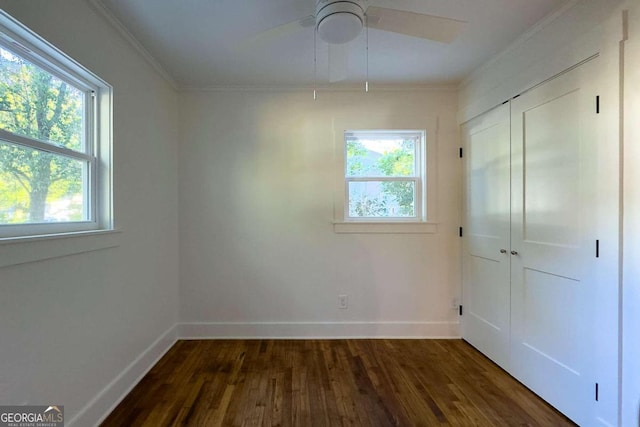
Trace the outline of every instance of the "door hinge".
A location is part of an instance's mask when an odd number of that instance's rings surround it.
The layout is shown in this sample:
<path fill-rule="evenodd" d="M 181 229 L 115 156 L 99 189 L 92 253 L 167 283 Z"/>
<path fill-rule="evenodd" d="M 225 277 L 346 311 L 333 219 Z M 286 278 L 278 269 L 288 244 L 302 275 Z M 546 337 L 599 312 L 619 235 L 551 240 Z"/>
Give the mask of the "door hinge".
<path fill-rule="evenodd" d="M 459 227 L 459 237 L 463 237 L 463 227 Z"/>
<path fill-rule="evenodd" d="M 600 112 L 600 96 L 596 96 L 596 114 L 599 114 Z"/>
<path fill-rule="evenodd" d="M 600 244 L 599 240 L 596 240 L 596 258 L 599 258 L 600 254 Z"/>
<path fill-rule="evenodd" d="M 459 149 L 459 158 L 463 158 L 463 149 L 461 146 Z"/>
<path fill-rule="evenodd" d="M 459 305 L 459 316 L 462 316 L 463 314 L 463 306 L 461 305 Z"/>
<path fill-rule="evenodd" d="M 597 383 L 595 383 L 595 400 L 598 401 L 599 401 L 599 384 Z"/>

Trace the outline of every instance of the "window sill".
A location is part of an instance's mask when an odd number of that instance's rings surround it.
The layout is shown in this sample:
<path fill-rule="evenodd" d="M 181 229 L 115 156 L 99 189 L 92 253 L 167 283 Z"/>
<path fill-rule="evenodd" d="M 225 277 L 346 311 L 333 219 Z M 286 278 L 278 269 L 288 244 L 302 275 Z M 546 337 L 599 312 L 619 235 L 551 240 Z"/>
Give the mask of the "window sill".
<path fill-rule="evenodd" d="M 120 230 L 98 230 L 91 231 L 35 236 L 4 238 L 0 239 L 0 268 L 10 266 L 66 256 L 116 247 L 120 245 Z"/>
<path fill-rule="evenodd" d="M 437 232 L 437 223 L 431 222 L 333 222 L 334 233 L 345 234 L 363 234 L 367 233 L 388 234 L 433 234 Z"/>

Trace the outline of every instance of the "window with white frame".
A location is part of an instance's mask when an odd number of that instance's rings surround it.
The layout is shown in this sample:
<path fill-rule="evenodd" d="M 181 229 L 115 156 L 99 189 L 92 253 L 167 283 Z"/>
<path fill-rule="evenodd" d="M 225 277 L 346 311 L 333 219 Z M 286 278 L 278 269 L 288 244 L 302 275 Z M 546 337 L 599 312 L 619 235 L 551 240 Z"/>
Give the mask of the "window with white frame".
<path fill-rule="evenodd" d="M 0 15 L 0 238 L 83 231 L 111 228 L 112 222 L 110 206 L 110 120 L 111 88 L 100 79 L 7 15 Z"/>
<path fill-rule="evenodd" d="M 425 173 L 425 130 L 359 130 L 344 132 L 345 186 L 345 221 L 421 222 L 426 220 Z"/>

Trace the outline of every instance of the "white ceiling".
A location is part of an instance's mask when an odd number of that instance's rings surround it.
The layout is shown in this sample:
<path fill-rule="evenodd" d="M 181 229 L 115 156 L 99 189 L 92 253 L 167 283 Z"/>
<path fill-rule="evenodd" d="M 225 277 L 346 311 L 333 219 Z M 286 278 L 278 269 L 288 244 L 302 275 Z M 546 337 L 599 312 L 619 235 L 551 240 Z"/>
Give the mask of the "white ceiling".
<path fill-rule="evenodd" d="M 241 44 L 264 30 L 313 14 L 316 0 L 100 0 L 181 87 L 256 86 L 300 86 L 313 84 L 313 28 L 248 47 Z M 371 5 L 447 17 L 469 22 L 462 35 L 450 45 L 372 29 L 369 33 L 370 55 L 369 59 L 370 81 L 374 84 L 446 84 L 459 82 L 476 68 L 506 47 L 537 22 L 564 4 L 568 0 L 369 0 Z M 362 35 L 349 45 L 348 83 L 363 82 L 366 72 L 365 39 Z M 320 85 L 328 83 L 328 50 L 324 43 L 318 42 L 318 81 Z"/>

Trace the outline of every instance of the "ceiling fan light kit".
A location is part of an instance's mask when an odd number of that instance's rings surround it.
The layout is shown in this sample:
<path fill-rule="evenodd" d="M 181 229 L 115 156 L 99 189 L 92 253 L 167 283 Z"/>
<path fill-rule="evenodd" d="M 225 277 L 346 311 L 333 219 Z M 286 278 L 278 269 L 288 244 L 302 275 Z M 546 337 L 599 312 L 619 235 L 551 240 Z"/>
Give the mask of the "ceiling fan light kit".
<path fill-rule="evenodd" d="M 324 41 L 330 44 L 342 44 L 347 43 L 355 39 L 361 32 L 365 24 L 365 9 L 364 0 L 318 0 L 316 7 L 316 29 L 320 38 Z"/>

